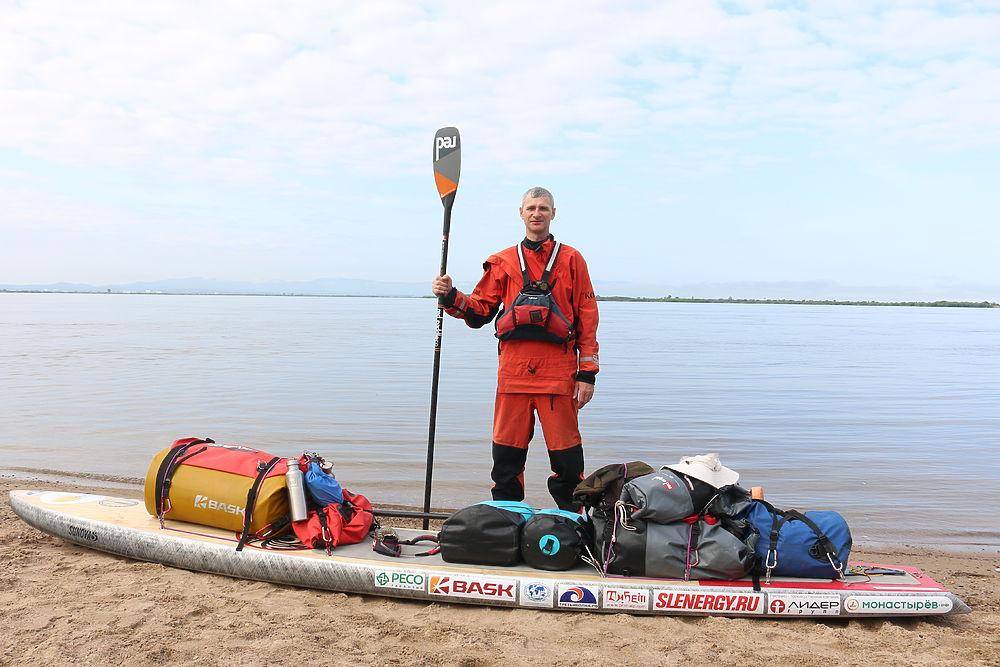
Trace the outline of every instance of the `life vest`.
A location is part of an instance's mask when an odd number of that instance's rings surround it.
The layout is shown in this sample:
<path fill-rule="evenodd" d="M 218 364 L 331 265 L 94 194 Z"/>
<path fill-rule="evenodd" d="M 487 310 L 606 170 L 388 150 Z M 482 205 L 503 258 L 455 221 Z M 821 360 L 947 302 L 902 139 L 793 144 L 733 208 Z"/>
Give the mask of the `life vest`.
<path fill-rule="evenodd" d="M 496 320 L 496 337 L 502 341 L 519 339 L 563 343 L 572 340 L 576 334 L 573 324 L 564 316 L 551 293 L 552 285 L 549 281 L 562 244 L 557 241 L 541 277 L 539 281 L 531 281 L 520 242 L 516 247 L 523 280 L 523 287 L 511 305 L 499 314 Z"/>

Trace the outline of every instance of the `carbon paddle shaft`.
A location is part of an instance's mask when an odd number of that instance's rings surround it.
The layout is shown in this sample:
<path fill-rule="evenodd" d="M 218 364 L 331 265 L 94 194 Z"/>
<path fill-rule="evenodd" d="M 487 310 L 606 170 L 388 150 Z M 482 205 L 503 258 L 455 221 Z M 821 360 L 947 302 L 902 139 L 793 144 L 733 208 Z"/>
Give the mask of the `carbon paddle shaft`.
<path fill-rule="evenodd" d="M 447 261 L 452 209 L 457 190 L 460 173 L 460 138 L 458 130 L 453 127 L 446 127 L 438 130 L 435 136 L 433 153 L 435 182 L 444 207 L 440 275 L 447 274 Z M 440 296 L 438 301 L 430 409 L 423 512 L 423 529 L 428 530 L 431 498 L 435 436 L 444 314 L 444 296 Z"/>

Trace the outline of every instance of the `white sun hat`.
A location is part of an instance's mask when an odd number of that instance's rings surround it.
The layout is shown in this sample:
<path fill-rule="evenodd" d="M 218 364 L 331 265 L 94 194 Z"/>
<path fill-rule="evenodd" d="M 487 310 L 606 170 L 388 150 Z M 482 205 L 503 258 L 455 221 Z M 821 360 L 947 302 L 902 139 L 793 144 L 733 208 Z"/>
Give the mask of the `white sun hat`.
<path fill-rule="evenodd" d="M 707 483 L 718 488 L 724 486 L 737 483 L 739 479 L 739 473 L 722 465 L 718 453 L 710 453 L 696 456 L 683 456 L 677 464 L 662 466 L 677 472 L 682 473 Z"/>

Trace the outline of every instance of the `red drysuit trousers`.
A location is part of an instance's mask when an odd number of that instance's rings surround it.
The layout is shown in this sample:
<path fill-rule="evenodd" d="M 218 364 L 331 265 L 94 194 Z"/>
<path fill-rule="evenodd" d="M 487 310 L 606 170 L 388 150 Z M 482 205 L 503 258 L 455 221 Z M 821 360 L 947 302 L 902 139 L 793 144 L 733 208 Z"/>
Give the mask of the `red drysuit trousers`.
<path fill-rule="evenodd" d="M 580 506 L 572 501 L 573 490 L 583 478 L 584 464 L 583 451 L 577 418 L 578 412 L 573 397 L 568 395 L 498 393 L 496 397 L 493 434 L 493 468 L 491 476 L 494 483 L 492 494 L 494 500 L 524 500 L 523 476 L 528 446 L 534 434 L 535 414 L 541 424 L 553 474 L 548 480 L 548 488 L 558 508 L 576 512 Z"/>

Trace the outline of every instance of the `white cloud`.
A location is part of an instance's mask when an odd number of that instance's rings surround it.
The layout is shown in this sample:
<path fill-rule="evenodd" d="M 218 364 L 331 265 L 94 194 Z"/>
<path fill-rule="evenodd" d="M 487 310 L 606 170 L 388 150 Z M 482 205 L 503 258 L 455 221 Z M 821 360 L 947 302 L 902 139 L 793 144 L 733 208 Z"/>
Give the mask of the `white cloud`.
<path fill-rule="evenodd" d="M 933 134 L 936 145 L 996 139 L 999 14 L 973 12 L 945 17 L 923 2 L 838 12 L 825 5 L 805 10 L 741 3 L 749 14 L 732 14 L 701 0 L 630 4 L 602 2 L 502 4 L 372 2 L 333 7 L 323 3 L 172 3 L 168 5 L 111 1 L 95 4 L 34 3 L 8 8 L 0 35 L 0 84 L 5 102 L 0 109 L 0 142 L 23 153 L 70 164 L 101 163 L 213 174 L 220 160 L 259 164 L 246 177 L 257 180 L 270 168 L 319 168 L 336 162 L 385 170 L 425 158 L 404 148 L 450 117 L 485 137 L 493 160 L 502 165 L 559 148 L 567 165 L 600 158 L 631 131 L 650 132 L 661 126 L 698 128 L 726 125 L 808 123 L 818 132 L 881 133 L 889 127 L 910 139 Z"/>
<path fill-rule="evenodd" d="M 233 1 L 149 3 L 115 0 L 80 3 L 43 0 L 0 5 L 0 168 L 16 174 L 61 172 L 30 193 L 0 183 L 0 199 L 13 207 L 0 224 L 85 239 L 87 226 L 143 249 L 143 242 L 173 248 L 176 238 L 204 245 L 236 268 L 252 254 L 234 236 L 282 249 L 293 263 L 298 251 L 277 232 L 322 235 L 287 211 L 297 200 L 350 209 L 355 187 L 369 187 L 365 200 L 378 203 L 370 226 L 405 252 L 407 237 L 398 231 L 407 212 L 393 192 L 427 175 L 434 128 L 455 123 L 466 140 L 463 157 L 483 190 L 500 190 L 529 178 L 584 179 L 597 188 L 637 182 L 633 198 L 692 210 L 699 200 L 688 192 L 699 183 L 724 183 L 736 173 L 752 174 L 815 153 L 861 162 L 864 151 L 949 154 L 976 147 L 994 152 L 1000 147 L 1000 9 L 984 2 L 876 1 L 801 2 L 676 0 L 615 3 L 605 0 L 497 3 L 376 1 L 358 3 Z M 121 179 L 133 179 L 152 191 L 145 205 L 127 201 Z M 346 256 L 343 272 L 315 263 L 310 275 L 343 275 L 366 266 Z M 358 230 L 366 212 L 336 210 L 332 218 Z M 91 193 L 69 185 L 78 174 L 100 174 Z M 238 216 L 258 221 L 258 234 L 236 226 Z M 348 236 L 323 239 L 326 249 L 343 246 Z M 175 187 L 206 190 L 190 196 Z M 415 271 L 400 265 L 396 279 Z M 256 209 L 260 192 L 271 199 Z M 498 202 L 478 202 L 491 211 Z M 670 190 L 652 191 L 662 181 Z"/>

